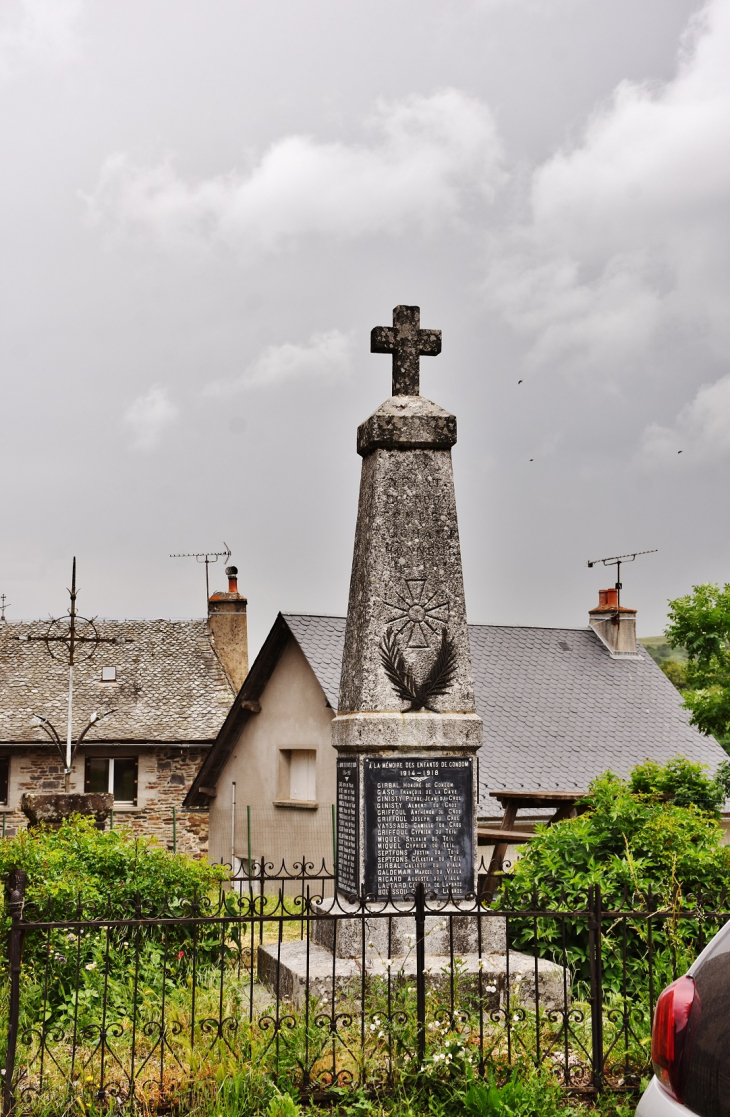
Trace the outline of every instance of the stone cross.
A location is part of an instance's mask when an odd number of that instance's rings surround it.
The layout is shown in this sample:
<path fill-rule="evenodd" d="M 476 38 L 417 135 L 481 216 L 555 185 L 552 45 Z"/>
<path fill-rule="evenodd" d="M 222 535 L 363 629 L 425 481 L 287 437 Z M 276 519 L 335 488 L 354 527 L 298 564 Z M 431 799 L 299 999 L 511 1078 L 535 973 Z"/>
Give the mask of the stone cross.
<path fill-rule="evenodd" d="M 393 327 L 375 327 L 371 332 L 371 353 L 391 353 L 393 358 L 392 373 L 392 396 L 418 396 L 420 387 L 419 378 L 419 356 L 435 356 L 441 352 L 441 331 L 420 329 L 420 307 L 400 305 L 393 309 Z"/>

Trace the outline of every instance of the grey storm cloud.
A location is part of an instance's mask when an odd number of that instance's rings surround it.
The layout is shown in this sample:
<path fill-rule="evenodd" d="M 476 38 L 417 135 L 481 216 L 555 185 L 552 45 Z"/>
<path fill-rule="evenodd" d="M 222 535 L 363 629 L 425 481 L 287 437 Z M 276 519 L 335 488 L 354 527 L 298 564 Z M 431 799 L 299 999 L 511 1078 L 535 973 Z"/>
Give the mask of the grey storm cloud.
<path fill-rule="evenodd" d="M 730 150 L 730 0 L 618 0 L 608 7 L 581 0 L 406 1 L 394 8 L 383 0 L 242 5 L 229 0 L 134 0 L 122 6 L 103 0 L 23 0 L 0 14 L 0 129 L 9 158 L 0 188 L 4 365 L 3 510 L 0 582 L 20 617 L 59 611 L 72 553 L 77 553 L 86 610 L 111 615 L 190 615 L 203 607 L 199 570 L 166 556 L 231 543 L 250 606 L 254 647 L 279 608 L 338 613 L 345 608 L 358 485 L 354 428 L 389 392 L 389 361 L 369 354 L 369 332 L 400 302 L 421 304 L 423 325 L 444 330 L 443 354 L 422 364 L 422 390 L 460 418 L 455 463 L 469 613 L 474 621 L 581 625 L 600 585 L 586 558 L 658 546 L 625 577 L 642 633 L 660 632 L 667 600 L 700 580 L 727 578 L 728 529 L 713 509 L 724 497 L 730 453 L 728 341 Z"/>

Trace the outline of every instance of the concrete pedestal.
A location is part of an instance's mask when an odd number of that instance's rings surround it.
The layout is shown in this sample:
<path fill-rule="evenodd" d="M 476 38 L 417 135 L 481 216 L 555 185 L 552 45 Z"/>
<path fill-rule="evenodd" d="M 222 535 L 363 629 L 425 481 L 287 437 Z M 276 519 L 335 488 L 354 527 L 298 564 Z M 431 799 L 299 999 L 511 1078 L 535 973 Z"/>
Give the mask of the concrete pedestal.
<path fill-rule="evenodd" d="M 335 997 L 349 1003 L 361 999 L 363 974 L 367 985 L 375 983 L 415 984 L 416 976 L 416 926 L 412 902 L 372 905 L 373 914 L 363 919 L 361 908 L 340 898 L 314 903 L 311 939 L 263 946 L 258 949 L 258 977 L 273 994 L 299 1008 L 303 1007 L 308 987 L 310 998 L 320 1001 Z M 436 913 L 427 914 L 424 924 L 426 987 L 437 995 L 450 996 L 452 969 L 459 1005 L 467 1011 L 476 1008 L 481 997 L 486 1013 L 505 1006 L 508 988 L 512 1007 L 535 1008 L 535 958 L 518 952 L 510 952 L 507 959 L 505 920 L 499 916 L 468 914 L 455 905 L 445 905 Z M 537 960 L 538 1005 L 556 1010 L 564 1005 L 563 970 L 549 961 Z"/>
<path fill-rule="evenodd" d="M 366 957 L 405 957 L 415 950 L 416 927 L 413 901 L 407 901 L 369 905 L 370 914 L 363 919 L 361 906 L 338 897 L 312 903 L 313 914 L 323 917 L 312 922 L 312 941 L 340 957 L 361 958 L 364 944 Z M 434 904 L 426 916 L 424 933 L 426 954 L 437 956 L 496 953 L 504 953 L 506 946 L 505 919 L 500 916 L 477 915 L 468 911 L 469 903 L 462 905 Z"/>
<path fill-rule="evenodd" d="M 42 824 L 50 828 L 57 828 L 75 814 L 92 816 L 98 829 L 103 830 L 113 805 L 113 795 L 109 793 L 26 793 L 21 796 L 21 809 L 28 819 L 30 827 Z"/>
<path fill-rule="evenodd" d="M 363 970 L 361 957 L 349 958 L 336 955 L 314 942 L 303 940 L 259 947 L 258 953 L 258 976 L 271 993 L 300 1010 L 305 1004 L 307 987 L 311 999 L 331 1001 L 334 992 L 338 1000 L 351 1003 L 360 1000 Z M 485 1014 L 505 1007 L 509 987 L 511 1008 L 535 1009 L 535 961 L 533 957 L 517 952 L 510 952 L 508 975 L 506 954 L 496 953 L 459 955 L 455 969 L 455 982 L 458 994 L 457 1008 L 468 1011 L 478 1006 L 481 974 L 481 994 Z M 416 958 L 414 949 L 409 955 L 390 958 L 374 955 L 366 956 L 365 969 L 366 983 L 378 978 L 385 984 L 390 974 L 391 982 L 414 984 L 416 979 Z M 537 978 L 540 1009 L 562 1009 L 564 1000 L 563 973 L 559 966 L 546 960 L 537 960 Z M 425 954 L 426 989 L 448 998 L 451 982 L 451 969 L 449 956 Z"/>

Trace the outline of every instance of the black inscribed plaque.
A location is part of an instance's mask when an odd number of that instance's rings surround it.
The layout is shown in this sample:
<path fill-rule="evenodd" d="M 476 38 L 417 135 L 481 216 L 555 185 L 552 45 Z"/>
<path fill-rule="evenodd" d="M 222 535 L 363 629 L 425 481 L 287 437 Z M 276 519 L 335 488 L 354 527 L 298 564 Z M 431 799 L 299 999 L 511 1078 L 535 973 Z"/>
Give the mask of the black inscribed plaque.
<path fill-rule="evenodd" d="M 359 849 L 358 834 L 358 761 L 354 759 L 337 759 L 337 885 L 340 890 L 357 894 L 359 890 L 358 881 L 358 853 Z"/>
<path fill-rule="evenodd" d="M 424 882 L 426 894 L 446 898 L 450 889 L 456 899 L 474 890 L 473 763 L 471 758 L 410 758 L 401 760 L 366 758 L 364 763 L 365 837 L 365 890 L 380 899 L 387 898 L 389 887 L 394 898 L 413 894 L 417 882 Z"/>

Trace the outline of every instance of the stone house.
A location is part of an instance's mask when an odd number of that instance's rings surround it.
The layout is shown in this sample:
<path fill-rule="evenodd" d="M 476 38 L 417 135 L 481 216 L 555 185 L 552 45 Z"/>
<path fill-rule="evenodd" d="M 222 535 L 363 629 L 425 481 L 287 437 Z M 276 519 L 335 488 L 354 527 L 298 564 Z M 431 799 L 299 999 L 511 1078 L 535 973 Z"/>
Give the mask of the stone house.
<path fill-rule="evenodd" d="M 94 620 L 97 630 L 106 640 L 88 660 L 80 656 L 74 668 L 73 741 L 77 740 L 93 714 L 107 714 L 90 727 L 74 756 L 71 791 L 111 791 L 114 796 L 113 825 L 131 824 L 135 830 L 157 835 L 164 844 L 199 856 L 207 851 L 207 816 L 183 808 L 184 797 L 217 736 L 248 670 L 246 599 L 237 592 L 236 567 L 230 567 L 228 592 L 210 596 L 207 619 Z M 34 638 L 45 634 L 49 622 L 11 622 L 0 623 L 0 812 L 3 834 L 11 835 L 27 823 L 19 805 L 23 792 L 64 790 L 64 764 L 60 752 L 37 719 L 48 719 L 65 743 L 68 695 L 68 662 L 50 657 L 46 644 Z"/>
<path fill-rule="evenodd" d="M 484 829 L 502 821 L 503 811 L 493 791 L 585 791 L 592 778 L 609 768 L 622 776 L 648 757 L 661 763 L 681 754 L 714 770 L 727 756 L 719 745 L 690 726 L 678 692 L 636 640 L 636 611 L 617 606 L 614 590 L 604 591 L 585 628 L 547 628 L 469 624 L 477 710 L 483 721 L 483 742 L 479 755 L 479 821 Z M 210 857 L 230 863 L 266 856 L 274 867 L 308 858 L 313 865 L 332 864 L 336 755 L 330 740 L 330 723 L 336 714 L 345 628 L 345 617 L 279 614 L 185 800 L 185 809 L 210 815 Z M 514 828 L 529 829 L 549 812 L 535 810 L 521 815 Z M 492 846 L 487 841 L 480 850 L 487 860 Z"/>

